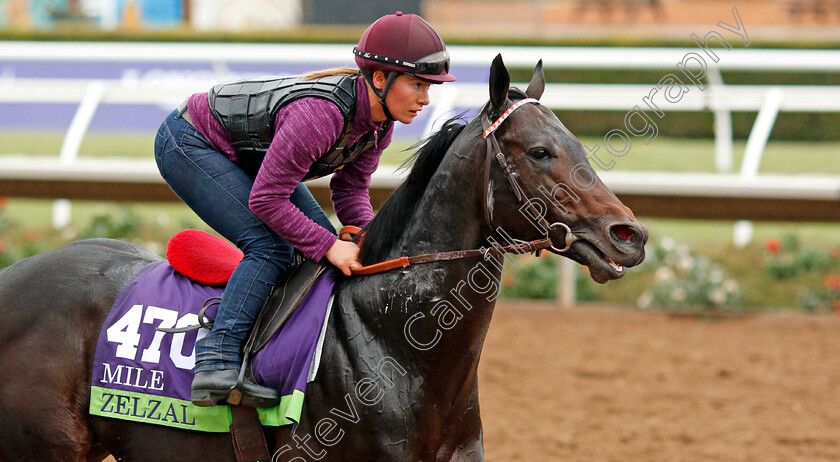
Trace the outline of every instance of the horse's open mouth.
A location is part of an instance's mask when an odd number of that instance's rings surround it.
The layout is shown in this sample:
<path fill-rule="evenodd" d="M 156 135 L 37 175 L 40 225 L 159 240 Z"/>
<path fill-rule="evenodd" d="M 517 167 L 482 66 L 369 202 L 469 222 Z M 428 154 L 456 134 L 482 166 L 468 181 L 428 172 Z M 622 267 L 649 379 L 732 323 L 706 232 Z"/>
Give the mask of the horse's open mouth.
<path fill-rule="evenodd" d="M 625 272 L 625 267 L 615 261 L 591 243 L 584 240 L 579 240 L 572 244 L 570 250 L 560 255 L 565 256 L 589 268 L 589 272 L 592 279 L 599 283 L 605 283 L 611 280 L 618 279 L 624 276 Z"/>

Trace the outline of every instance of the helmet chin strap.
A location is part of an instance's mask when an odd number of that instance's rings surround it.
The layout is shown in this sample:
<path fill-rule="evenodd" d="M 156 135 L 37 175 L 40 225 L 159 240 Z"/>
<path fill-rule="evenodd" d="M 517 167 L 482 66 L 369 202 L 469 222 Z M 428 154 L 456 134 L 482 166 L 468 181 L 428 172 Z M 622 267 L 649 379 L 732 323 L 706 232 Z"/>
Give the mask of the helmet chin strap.
<path fill-rule="evenodd" d="M 364 75 L 370 84 L 375 94 L 380 98 L 379 102 L 387 119 L 393 121 L 397 121 L 390 112 L 386 102 L 386 98 L 391 85 L 400 73 L 396 71 L 389 71 L 386 82 L 382 90 L 377 89 L 372 80 L 373 72 L 365 72 Z"/>

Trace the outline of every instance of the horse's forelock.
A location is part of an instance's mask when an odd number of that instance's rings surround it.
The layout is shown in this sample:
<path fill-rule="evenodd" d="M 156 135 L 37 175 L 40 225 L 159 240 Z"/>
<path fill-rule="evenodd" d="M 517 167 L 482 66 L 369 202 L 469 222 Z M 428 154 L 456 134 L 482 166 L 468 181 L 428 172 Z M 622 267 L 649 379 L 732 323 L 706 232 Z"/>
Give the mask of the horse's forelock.
<path fill-rule="evenodd" d="M 514 102 L 524 99 L 528 97 L 526 93 L 522 90 L 516 87 L 510 87 L 508 94 L 508 99 Z"/>

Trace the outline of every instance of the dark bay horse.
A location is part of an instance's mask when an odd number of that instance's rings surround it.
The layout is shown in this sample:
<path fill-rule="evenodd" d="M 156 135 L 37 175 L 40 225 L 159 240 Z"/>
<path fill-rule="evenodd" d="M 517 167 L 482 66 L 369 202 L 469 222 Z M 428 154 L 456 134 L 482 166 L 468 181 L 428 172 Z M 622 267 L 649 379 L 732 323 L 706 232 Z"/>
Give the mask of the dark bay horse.
<path fill-rule="evenodd" d="M 493 312 L 504 255 L 487 251 L 483 256 L 435 262 L 362 277 L 344 278 L 338 284 L 317 380 L 309 384 L 301 422 L 293 435 L 287 426 L 266 431 L 274 461 L 477 461 L 484 460 L 477 377 L 479 358 Z M 540 64 L 526 92 L 509 87 L 509 75 L 499 56 L 491 65 L 490 100 L 478 117 L 465 126 L 451 120 L 420 149 L 408 177 L 368 227 L 360 256 L 364 265 L 408 255 L 506 245 L 512 239 L 533 240 L 549 236 L 554 250 L 588 267 L 591 277 L 601 283 L 618 277 L 643 260 L 647 231 L 599 179 L 588 163 L 582 146 L 549 109 L 536 103 L 545 86 Z M 189 431 L 88 415 L 91 371 L 95 345 L 107 313 L 124 283 L 145 265 L 161 258 L 128 242 L 92 238 L 18 262 L 0 272 L 0 461 L 99 461 L 110 453 L 121 461 L 200 461 L 235 460 L 229 435 Z M 488 151 L 482 121 L 496 121 L 509 106 L 526 101 L 499 125 L 494 135 L 503 154 Z"/>

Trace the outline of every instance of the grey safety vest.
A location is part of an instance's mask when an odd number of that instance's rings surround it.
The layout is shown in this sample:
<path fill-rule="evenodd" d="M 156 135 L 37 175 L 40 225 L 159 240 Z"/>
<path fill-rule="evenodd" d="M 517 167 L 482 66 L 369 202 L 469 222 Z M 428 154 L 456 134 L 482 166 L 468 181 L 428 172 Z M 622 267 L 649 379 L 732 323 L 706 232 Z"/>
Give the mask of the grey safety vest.
<path fill-rule="evenodd" d="M 374 146 L 378 136 L 382 136 L 391 123 L 385 123 L 376 135 L 372 132 L 365 133 L 353 146 L 348 146 L 355 113 L 357 74 L 339 74 L 308 80 L 297 77 L 267 77 L 244 80 L 216 85 L 210 91 L 208 95 L 210 109 L 213 115 L 231 135 L 238 163 L 250 176 L 255 177 L 274 136 L 274 123 L 277 112 L 288 103 L 303 97 L 320 97 L 337 105 L 344 117 L 344 127 L 336 143 L 313 164 L 303 179 L 308 180 L 331 174 L 353 161 L 362 152 Z"/>

